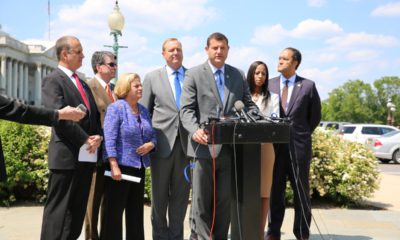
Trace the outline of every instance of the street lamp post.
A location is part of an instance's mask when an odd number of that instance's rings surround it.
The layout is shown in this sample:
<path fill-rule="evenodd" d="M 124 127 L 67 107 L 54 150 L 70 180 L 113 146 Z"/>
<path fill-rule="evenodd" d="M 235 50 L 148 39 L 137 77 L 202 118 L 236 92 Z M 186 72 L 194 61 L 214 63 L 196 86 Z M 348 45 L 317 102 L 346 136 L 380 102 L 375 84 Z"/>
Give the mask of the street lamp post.
<path fill-rule="evenodd" d="M 111 45 L 104 45 L 105 47 L 109 47 L 113 49 L 113 52 L 116 57 L 116 64 L 118 61 L 118 49 L 121 48 L 127 48 L 127 46 L 123 46 L 119 45 L 118 40 L 118 36 L 122 36 L 122 30 L 124 26 L 124 21 L 125 23 L 124 17 L 120 11 L 119 10 L 118 1 L 116 1 L 112 12 L 109 16 L 108 19 L 108 23 L 110 30 L 110 35 L 112 35 L 114 39 L 114 43 L 111 47 Z M 118 67 L 116 70 L 115 77 L 115 81 L 117 81 L 118 77 Z"/>
<path fill-rule="evenodd" d="M 393 126 L 394 124 L 394 112 L 396 111 L 396 107 L 394 103 L 392 102 L 391 98 L 388 98 L 387 106 L 388 110 L 387 124 Z"/>

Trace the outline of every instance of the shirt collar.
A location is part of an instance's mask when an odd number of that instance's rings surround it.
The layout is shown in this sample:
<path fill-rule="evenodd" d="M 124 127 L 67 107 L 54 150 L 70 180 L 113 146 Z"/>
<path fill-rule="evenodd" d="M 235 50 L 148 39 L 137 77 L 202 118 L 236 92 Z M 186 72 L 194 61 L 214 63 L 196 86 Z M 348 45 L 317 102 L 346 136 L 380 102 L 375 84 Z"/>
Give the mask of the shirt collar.
<path fill-rule="evenodd" d="M 103 89 L 105 89 L 107 84 L 104 80 L 99 77 L 100 76 L 95 75 L 96 80 L 99 82 Z"/>
<path fill-rule="evenodd" d="M 72 78 L 72 76 L 74 72 L 67 68 L 61 65 L 58 65 L 58 68 L 64 72 L 69 78 Z"/>
<path fill-rule="evenodd" d="M 169 76 L 173 75 L 175 71 L 178 71 L 179 73 L 179 75 L 184 76 L 184 70 L 182 65 L 178 70 L 175 70 L 170 67 L 170 66 L 166 65 L 165 67 L 167 72 L 168 77 Z"/>
<path fill-rule="evenodd" d="M 280 75 L 280 81 L 282 84 L 283 85 L 284 85 L 286 80 L 290 81 L 288 83 L 288 85 L 293 85 L 295 81 L 297 75 L 295 74 L 293 75 L 288 79 L 287 79 L 282 75 Z"/>
<path fill-rule="evenodd" d="M 217 70 L 221 70 L 222 74 L 223 75 L 224 75 L 225 67 L 225 63 L 221 68 L 217 68 L 213 65 L 212 65 L 210 61 L 208 59 L 208 63 L 213 73 L 214 74 L 215 74 Z"/>

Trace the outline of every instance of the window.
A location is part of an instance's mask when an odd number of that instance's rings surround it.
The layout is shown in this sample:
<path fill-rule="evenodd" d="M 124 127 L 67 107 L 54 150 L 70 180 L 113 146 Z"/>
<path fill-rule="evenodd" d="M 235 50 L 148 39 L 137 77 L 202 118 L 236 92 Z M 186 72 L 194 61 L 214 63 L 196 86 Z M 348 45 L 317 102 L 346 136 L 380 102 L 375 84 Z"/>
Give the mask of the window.
<path fill-rule="evenodd" d="M 341 132 L 341 133 L 345 134 L 349 134 L 353 133 L 356 127 L 354 126 L 344 126 Z"/>
<path fill-rule="evenodd" d="M 394 131 L 394 129 L 390 128 L 386 128 L 385 127 L 381 128 L 382 135 L 383 134 L 384 134 Z"/>
<path fill-rule="evenodd" d="M 375 135 L 381 135 L 381 133 L 380 128 L 376 127 L 363 127 L 361 131 L 362 134 Z"/>

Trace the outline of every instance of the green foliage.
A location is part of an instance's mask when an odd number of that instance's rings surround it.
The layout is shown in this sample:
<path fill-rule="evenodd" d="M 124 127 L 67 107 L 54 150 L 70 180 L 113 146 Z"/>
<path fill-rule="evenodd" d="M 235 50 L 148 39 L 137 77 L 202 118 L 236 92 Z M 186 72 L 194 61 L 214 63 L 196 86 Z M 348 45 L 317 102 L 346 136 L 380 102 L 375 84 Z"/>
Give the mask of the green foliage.
<path fill-rule="evenodd" d="M 45 198 L 48 178 L 47 161 L 47 149 L 49 138 L 49 128 L 43 127 L 25 125 L 4 121 L 0 121 L 0 135 L 2 139 L 3 150 L 7 169 L 8 178 L 7 182 L 0 183 L 0 199 L 2 203 L 7 205 L 18 200 L 33 200 L 39 202 L 43 202 Z"/>
<path fill-rule="evenodd" d="M 358 123 L 377 123 L 382 124 L 386 123 L 386 119 L 388 111 L 387 106 L 386 106 L 388 98 L 391 98 L 393 103 L 397 106 L 400 106 L 400 77 L 383 77 L 380 79 L 374 81 L 373 85 L 365 83 L 360 80 L 351 80 L 329 93 L 329 97 L 322 102 L 322 119 L 324 120 L 349 122 Z M 400 111 L 395 111 L 395 119 L 400 119 Z"/>
<path fill-rule="evenodd" d="M 313 157 L 310 170 L 310 187 L 312 194 L 316 194 L 322 197 L 327 197 L 336 202 L 346 204 L 356 202 L 361 199 L 372 195 L 375 190 L 379 188 L 379 173 L 377 167 L 376 159 L 373 153 L 363 145 L 343 140 L 340 136 L 335 134 L 331 131 L 317 130 L 313 133 Z"/>
<path fill-rule="evenodd" d="M 145 174 L 146 174 L 145 178 L 145 182 L 144 193 L 145 202 L 149 202 L 150 203 L 152 198 L 151 187 L 151 172 L 150 168 L 147 168 Z"/>

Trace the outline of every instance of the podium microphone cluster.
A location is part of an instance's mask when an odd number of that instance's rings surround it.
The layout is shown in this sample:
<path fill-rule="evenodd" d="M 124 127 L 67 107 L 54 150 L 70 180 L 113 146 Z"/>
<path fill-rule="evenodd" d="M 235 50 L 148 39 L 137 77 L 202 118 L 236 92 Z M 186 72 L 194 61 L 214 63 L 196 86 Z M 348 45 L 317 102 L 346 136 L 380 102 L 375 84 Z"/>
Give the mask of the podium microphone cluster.
<path fill-rule="evenodd" d="M 255 122 L 256 120 L 248 115 L 245 111 L 244 108 L 245 108 L 244 103 L 240 100 L 239 100 L 234 103 L 234 105 L 233 110 L 238 117 L 245 122 L 249 123 L 251 122 Z"/>

